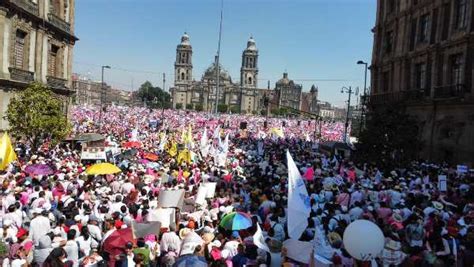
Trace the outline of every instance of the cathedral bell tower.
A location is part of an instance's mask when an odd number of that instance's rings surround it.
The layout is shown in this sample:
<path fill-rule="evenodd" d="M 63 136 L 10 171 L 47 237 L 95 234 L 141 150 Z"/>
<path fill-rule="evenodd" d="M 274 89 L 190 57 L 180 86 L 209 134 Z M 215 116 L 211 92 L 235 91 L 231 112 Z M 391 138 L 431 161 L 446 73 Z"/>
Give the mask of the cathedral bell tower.
<path fill-rule="evenodd" d="M 258 74 L 257 62 L 258 58 L 258 51 L 256 47 L 255 40 L 251 36 L 247 43 L 247 48 L 243 51 L 242 55 L 241 76 L 240 80 L 241 82 L 241 87 L 244 89 L 248 88 L 249 89 L 253 89 L 257 88 Z"/>
<path fill-rule="evenodd" d="M 191 83 L 192 79 L 192 47 L 189 41 L 189 37 L 186 32 L 185 32 L 181 38 L 181 43 L 177 47 L 176 51 L 175 72 L 175 85 L 186 84 Z"/>

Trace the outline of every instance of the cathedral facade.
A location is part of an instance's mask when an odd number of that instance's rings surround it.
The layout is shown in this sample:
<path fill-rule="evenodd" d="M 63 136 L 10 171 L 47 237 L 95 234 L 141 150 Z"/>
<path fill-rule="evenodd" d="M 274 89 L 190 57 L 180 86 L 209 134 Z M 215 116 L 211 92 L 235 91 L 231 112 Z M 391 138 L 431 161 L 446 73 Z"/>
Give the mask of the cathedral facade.
<path fill-rule="evenodd" d="M 217 97 L 218 107 L 219 111 L 250 113 L 257 113 L 264 108 L 263 103 L 263 97 L 258 88 L 258 51 L 256 47 L 255 41 L 252 37 L 248 40 L 246 49 L 242 52 L 242 61 L 239 82 L 234 82 L 228 72 L 219 64 L 219 92 L 217 92 L 217 66 L 216 59 L 205 71 L 199 81 L 193 79 L 193 70 L 192 57 L 193 51 L 189 37 L 186 33 L 181 38 L 181 43 L 177 46 L 176 53 L 174 87 L 170 89 L 172 97 L 173 108 L 182 109 L 190 109 L 204 111 L 214 111 Z"/>

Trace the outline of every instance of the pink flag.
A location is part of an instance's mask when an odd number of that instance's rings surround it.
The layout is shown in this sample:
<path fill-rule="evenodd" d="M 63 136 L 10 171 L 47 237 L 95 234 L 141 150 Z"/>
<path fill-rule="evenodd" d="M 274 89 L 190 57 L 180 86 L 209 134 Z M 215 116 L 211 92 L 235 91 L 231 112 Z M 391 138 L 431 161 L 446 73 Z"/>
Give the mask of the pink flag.
<path fill-rule="evenodd" d="M 177 178 L 178 182 L 181 182 L 183 177 L 183 171 L 180 167 L 179 170 Z"/>
<path fill-rule="evenodd" d="M 312 181 L 314 178 L 314 171 L 313 167 L 310 167 L 309 169 L 308 167 L 304 175 L 302 176 L 308 181 Z"/>

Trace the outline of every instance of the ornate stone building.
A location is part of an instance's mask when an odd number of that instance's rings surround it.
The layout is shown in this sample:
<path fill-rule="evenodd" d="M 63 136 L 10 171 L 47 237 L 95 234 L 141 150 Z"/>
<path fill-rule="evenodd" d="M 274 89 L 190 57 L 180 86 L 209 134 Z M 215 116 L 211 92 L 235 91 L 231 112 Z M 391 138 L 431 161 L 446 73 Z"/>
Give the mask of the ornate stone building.
<path fill-rule="evenodd" d="M 258 84 L 258 51 L 254 40 L 252 37 L 248 40 L 246 49 L 242 52 L 242 59 L 240 83 L 235 83 L 225 69 L 219 65 L 219 95 L 217 96 L 217 77 L 216 60 L 207 68 L 199 81 L 193 80 L 193 74 L 192 55 L 193 51 L 190 43 L 189 36 L 185 33 L 181 38 L 181 43 L 177 46 L 175 66 L 175 76 L 174 87 L 170 89 L 174 108 L 195 109 L 207 111 L 213 111 L 215 107 L 215 101 L 218 96 L 218 105 L 225 105 L 229 111 L 250 113 L 258 111 L 264 107 L 261 104 L 261 97 L 264 95 L 259 93 Z"/>
<path fill-rule="evenodd" d="M 376 112 L 391 104 L 396 104 L 418 119 L 419 135 L 423 145 L 420 157 L 435 161 L 447 161 L 453 163 L 461 163 L 474 164 L 474 88 L 473 84 L 474 74 L 474 0 L 377 0 L 376 26 L 373 28 L 374 40 L 371 71 L 371 94 L 369 100 L 369 108 Z"/>
<path fill-rule="evenodd" d="M 288 79 L 288 73 L 284 72 L 282 78 L 276 82 L 275 90 L 277 91 L 279 107 L 289 107 L 293 109 L 301 110 L 302 98 L 302 85 L 293 83 L 295 81 Z"/>
<path fill-rule="evenodd" d="M 63 108 L 67 113 L 69 100 L 72 93 L 71 86 L 71 75 L 73 51 L 73 46 L 78 39 L 74 36 L 74 6 L 75 0 L 1 0 L 0 5 L 0 118 L 3 118 L 9 102 L 16 92 L 26 87 L 29 83 L 36 81 L 44 83 L 51 87 L 64 102 Z M 0 119 L 0 129 L 5 129 L 9 126 L 7 121 Z"/>

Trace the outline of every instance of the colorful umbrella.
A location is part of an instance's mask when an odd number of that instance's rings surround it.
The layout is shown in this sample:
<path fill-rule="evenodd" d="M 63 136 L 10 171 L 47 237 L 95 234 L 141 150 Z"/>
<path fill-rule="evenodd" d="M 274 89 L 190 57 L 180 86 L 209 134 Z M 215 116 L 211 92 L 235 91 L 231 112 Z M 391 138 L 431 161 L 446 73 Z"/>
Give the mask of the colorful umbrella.
<path fill-rule="evenodd" d="M 158 155 L 151 153 L 145 153 L 144 156 L 144 158 L 149 160 L 152 161 L 157 161 L 159 159 Z"/>
<path fill-rule="evenodd" d="M 124 145 L 121 145 L 125 148 L 140 148 L 142 146 L 141 142 L 135 141 L 129 141 L 122 144 Z"/>
<path fill-rule="evenodd" d="M 53 169 L 49 166 L 45 164 L 31 164 L 33 165 L 29 165 L 25 168 L 25 172 L 31 175 L 50 175 L 54 173 Z"/>
<path fill-rule="evenodd" d="M 239 230 L 246 229 L 252 226 L 252 222 L 251 218 L 248 214 L 241 212 L 233 212 L 228 214 L 223 217 L 220 223 L 220 226 L 227 230 Z"/>
<path fill-rule="evenodd" d="M 114 165 L 109 163 L 100 163 L 93 165 L 88 168 L 87 167 L 86 173 L 89 175 L 102 175 L 113 174 L 121 172 L 121 169 Z"/>

